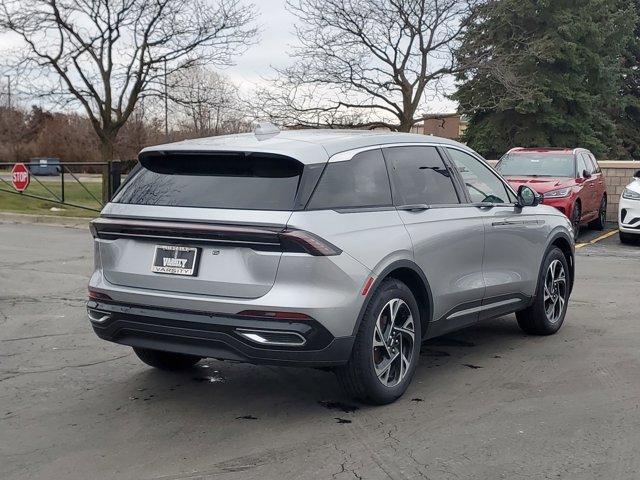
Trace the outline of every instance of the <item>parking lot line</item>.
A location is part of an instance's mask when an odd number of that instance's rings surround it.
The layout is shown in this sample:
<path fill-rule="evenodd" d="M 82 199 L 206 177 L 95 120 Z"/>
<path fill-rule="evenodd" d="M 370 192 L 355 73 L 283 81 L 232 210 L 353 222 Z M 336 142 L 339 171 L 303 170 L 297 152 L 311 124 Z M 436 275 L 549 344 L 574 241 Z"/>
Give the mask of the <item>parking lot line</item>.
<path fill-rule="evenodd" d="M 576 244 L 576 249 L 579 249 L 584 247 L 590 245 L 594 244 L 600 241 L 610 237 L 618 233 L 618 229 L 615 229 L 600 236 L 588 242 Z"/>

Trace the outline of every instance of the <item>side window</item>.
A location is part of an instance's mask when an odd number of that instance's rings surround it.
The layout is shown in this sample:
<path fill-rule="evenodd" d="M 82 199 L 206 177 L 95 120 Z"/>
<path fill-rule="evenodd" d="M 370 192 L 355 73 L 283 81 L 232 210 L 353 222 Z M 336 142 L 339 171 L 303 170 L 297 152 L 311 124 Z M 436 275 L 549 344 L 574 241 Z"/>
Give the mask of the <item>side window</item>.
<path fill-rule="evenodd" d="M 384 155 L 388 163 L 393 180 L 396 194 L 395 203 L 399 205 L 426 204 L 430 205 L 457 204 L 459 201 L 449 172 L 435 147 L 411 146 L 413 147 L 392 147 L 384 149 Z"/>
<path fill-rule="evenodd" d="M 372 150 L 358 153 L 349 161 L 328 163 L 323 173 L 308 205 L 308 209 L 322 209 L 391 206 L 392 204 L 389 179 L 381 150 Z"/>
<path fill-rule="evenodd" d="M 579 154 L 578 156 L 577 154 L 577 176 L 578 178 L 583 177 L 583 173 L 585 169 L 587 172 L 591 172 L 591 168 L 589 167 L 583 154 Z"/>
<path fill-rule="evenodd" d="M 456 149 L 449 148 L 448 151 L 460 173 L 473 203 L 512 203 L 514 200 L 512 195 L 498 176 L 487 167 L 471 155 Z"/>
<path fill-rule="evenodd" d="M 588 156 L 593 166 L 593 170 L 592 173 L 601 173 L 601 171 L 600 167 L 593 154 L 589 153 Z"/>

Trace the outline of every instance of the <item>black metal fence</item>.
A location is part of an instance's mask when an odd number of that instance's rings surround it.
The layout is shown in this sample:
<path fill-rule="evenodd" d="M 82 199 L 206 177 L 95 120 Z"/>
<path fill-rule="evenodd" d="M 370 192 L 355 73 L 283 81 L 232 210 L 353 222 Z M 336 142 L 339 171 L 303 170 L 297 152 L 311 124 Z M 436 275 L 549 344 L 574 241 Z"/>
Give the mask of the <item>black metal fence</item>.
<path fill-rule="evenodd" d="M 105 162 L 63 162 L 53 164 L 56 180 L 50 177 L 46 180 L 36 173 L 30 172 L 30 186 L 35 183 L 40 187 L 38 192 L 29 191 L 29 187 L 23 191 L 17 191 L 14 187 L 11 180 L 11 171 L 16 163 L 0 162 L 0 192 L 4 192 L 42 200 L 82 209 L 99 212 L 104 205 L 111 199 L 120 186 L 124 176 L 135 166 L 135 161 L 109 161 Z M 88 204 L 76 203 L 67 194 L 69 183 L 78 184 L 82 192 L 86 193 L 85 198 L 89 200 Z M 89 183 L 101 183 L 101 188 L 99 193 L 89 187 Z M 26 161 L 25 165 L 28 169 L 30 164 Z"/>

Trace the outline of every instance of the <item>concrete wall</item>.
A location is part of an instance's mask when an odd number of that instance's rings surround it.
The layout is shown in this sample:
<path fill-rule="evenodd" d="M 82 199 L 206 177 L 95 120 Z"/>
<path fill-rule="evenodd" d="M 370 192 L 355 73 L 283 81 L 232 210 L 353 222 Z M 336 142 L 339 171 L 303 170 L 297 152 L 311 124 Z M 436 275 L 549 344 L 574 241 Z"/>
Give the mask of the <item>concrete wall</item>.
<path fill-rule="evenodd" d="M 634 173 L 640 169 L 640 162 L 626 161 L 598 161 L 606 177 L 608 201 L 608 211 L 607 216 L 610 221 L 617 221 L 617 216 L 619 200 L 620 196 L 626 185 L 632 181 Z"/>
<path fill-rule="evenodd" d="M 640 169 L 640 162 L 636 161 L 598 161 L 606 177 L 608 201 L 608 211 L 607 216 L 609 221 L 617 221 L 617 216 L 619 200 L 620 196 L 626 185 L 632 181 L 634 173 Z M 498 162 L 490 159 L 489 164 L 494 165 Z"/>

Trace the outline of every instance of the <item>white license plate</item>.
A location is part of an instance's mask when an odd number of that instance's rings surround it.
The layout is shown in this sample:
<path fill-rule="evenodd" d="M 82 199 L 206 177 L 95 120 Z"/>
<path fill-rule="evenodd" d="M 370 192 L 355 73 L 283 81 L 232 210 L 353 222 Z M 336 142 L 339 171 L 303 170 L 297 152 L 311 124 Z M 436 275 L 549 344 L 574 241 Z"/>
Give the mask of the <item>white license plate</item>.
<path fill-rule="evenodd" d="M 193 276 L 197 275 L 198 259 L 199 249 L 194 247 L 179 246 L 171 245 L 156 245 L 154 258 L 151 270 L 156 273 L 189 276 Z"/>

